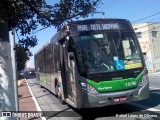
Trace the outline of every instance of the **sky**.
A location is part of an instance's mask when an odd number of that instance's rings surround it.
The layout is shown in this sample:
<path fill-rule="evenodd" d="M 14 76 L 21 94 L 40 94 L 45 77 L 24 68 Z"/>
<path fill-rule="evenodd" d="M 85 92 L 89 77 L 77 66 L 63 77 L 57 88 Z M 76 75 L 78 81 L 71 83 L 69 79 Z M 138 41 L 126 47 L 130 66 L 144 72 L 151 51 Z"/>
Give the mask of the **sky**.
<path fill-rule="evenodd" d="M 160 22 L 160 0 L 102 0 L 101 4 L 97 7 L 97 13 L 93 14 L 95 15 L 91 15 L 87 18 L 117 18 L 128 19 L 131 23 L 135 23 L 152 22 Z M 48 41 L 49 41 L 54 34 L 56 34 L 57 30 L 53 27 L 50 27 L 35 33 L 36 36 L 39 41 L 38 40 L 38 45 L 33 48 L 30 49 L 30 51 L 34 54 Z M 47 3 L 53 5 L 55 4 L 53 3 L 60 1 L 58 0 L 46 0 Z M 34 65 L 34 56 L 32 56 L 30 60 L 30 64 Z M 102 12 L 105 13 L 103 16 Z M 41 29 L 42 27 L 38 28 Z M 101 13 L 98 13 L 99 12 Z"/>

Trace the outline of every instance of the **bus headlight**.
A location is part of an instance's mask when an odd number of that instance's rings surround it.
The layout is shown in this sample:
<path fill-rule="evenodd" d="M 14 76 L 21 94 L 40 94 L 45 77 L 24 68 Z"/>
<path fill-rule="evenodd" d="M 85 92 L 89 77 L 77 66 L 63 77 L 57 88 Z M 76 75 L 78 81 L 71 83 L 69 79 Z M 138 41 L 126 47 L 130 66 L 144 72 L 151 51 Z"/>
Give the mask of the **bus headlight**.
<path fill-rule="evenodd" d="M 139 85 L 142 86 L 148 81 L 149 81 L 148 75 L 146 73 L 139 82 Z"/>
<path fill-rule="evenodd" d="M 89 92 L 90 93 L 95 93 L 93 94 L 98 93 L 96 89 L 91 85 L 85 82 L 82 82 L 81 80 L 80 84 L 83 90 L 85 90 Z"/>

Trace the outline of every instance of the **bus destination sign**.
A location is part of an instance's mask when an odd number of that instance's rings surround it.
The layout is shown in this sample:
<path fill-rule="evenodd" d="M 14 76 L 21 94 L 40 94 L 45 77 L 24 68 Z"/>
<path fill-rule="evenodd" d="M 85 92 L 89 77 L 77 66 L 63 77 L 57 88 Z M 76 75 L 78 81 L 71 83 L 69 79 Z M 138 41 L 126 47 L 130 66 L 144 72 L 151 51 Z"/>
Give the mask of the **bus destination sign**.
<path fill-rule="evenodd" d="M 102 30 L 111 30 L 120 29 L 120 27 L 118 23 L 112 23 L 108 24 L 92 24 L 84 25 L 86 24 L 82 25 L 77 25 L 77 30 L 80 31 L 89 31 Z"/>

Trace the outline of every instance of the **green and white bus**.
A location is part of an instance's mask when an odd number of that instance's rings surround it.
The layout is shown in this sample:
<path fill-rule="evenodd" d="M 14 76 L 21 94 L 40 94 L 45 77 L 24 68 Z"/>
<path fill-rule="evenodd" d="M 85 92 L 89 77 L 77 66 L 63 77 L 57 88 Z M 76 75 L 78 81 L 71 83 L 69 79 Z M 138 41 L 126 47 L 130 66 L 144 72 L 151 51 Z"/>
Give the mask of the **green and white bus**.
<path fill-rule="evenodd" d="M 85 108 L 106 106 L 111 105 L 131 102 L 132 101 L 137 101 L 145 99 L 149 97 L 149 85 L 148 72 L 145 63 L 143 55 L 137 38 L 131 25 L 129 21 L 124 19 L 90 19 L 86 20 L 82 20 L 69 23 L 63 26 L 61 30 L 54 35 L 49 42 L 44 45 L 35 55 L 36 78 L 40 81 L 40 85 L 44 87 L 52 92 L 57 95 L 61 103 L 67 103 L 76 108 Z"/>

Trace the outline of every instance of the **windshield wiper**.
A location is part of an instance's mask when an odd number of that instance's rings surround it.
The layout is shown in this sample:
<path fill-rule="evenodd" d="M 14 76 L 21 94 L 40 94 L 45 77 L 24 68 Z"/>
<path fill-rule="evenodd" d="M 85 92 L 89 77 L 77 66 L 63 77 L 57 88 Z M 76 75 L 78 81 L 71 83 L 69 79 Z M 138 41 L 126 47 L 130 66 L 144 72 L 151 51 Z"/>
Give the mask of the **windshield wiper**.
<path fill-rule="evenodd" d="M 104 63 L 100 64 L 103 65 L 106 67 L 107 67 L 108 71 L 109 70 L 111 69 Z"/>

